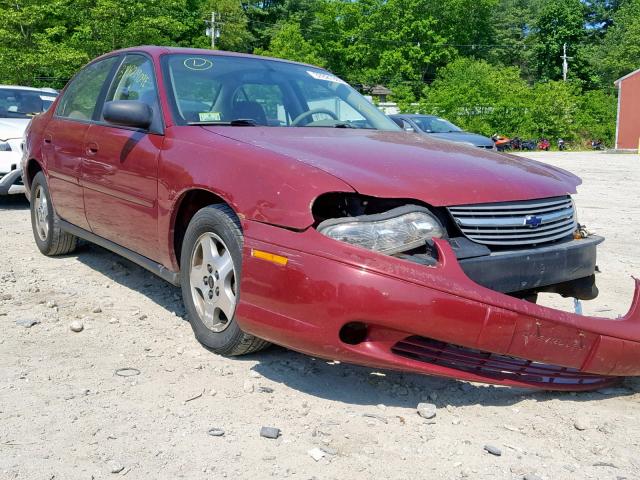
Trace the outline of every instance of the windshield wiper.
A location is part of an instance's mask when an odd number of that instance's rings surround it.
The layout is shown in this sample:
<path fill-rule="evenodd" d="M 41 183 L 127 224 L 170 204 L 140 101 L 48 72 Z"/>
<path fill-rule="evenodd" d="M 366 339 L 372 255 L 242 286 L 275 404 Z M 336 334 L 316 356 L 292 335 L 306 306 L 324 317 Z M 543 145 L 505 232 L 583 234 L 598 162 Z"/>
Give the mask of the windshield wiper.
<path fill-rule="evenodd" d="M 258 126 L 258 124 L 255 120 L 251 119 L 235 119 L 230 121 L 211 121 L 189 122 L 186 124 L 191 125 L 197 125 L 204 126 L 202 125 L 229 126 Z"/>

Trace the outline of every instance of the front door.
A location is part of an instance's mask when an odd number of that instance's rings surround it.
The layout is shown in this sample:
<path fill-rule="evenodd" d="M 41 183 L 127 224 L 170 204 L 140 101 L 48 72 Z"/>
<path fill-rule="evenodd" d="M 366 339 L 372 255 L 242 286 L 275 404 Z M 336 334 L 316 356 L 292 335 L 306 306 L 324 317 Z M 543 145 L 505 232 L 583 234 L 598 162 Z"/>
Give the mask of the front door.
<path fill-rule="evenodd" d="M 131 54 L 125 57 L 116 74 L 106 95 L 105 102 L 135 100 L 149 104 L 154 112 L 154 122 L 148 131 L 115 126 L 105 122 L 100 114 L 97 122 L 90 126 L 85 136 L 85 152 L 81 180 L 83 188 L 86 215 L 92 231 L 98 235 L 154 260 L 158 260 L 158 204 L 157 200 L 158 158 L 163 142 L 162 123 L 152 62 L 145 55 Z"/>
<path fill-rule="evenodd" d="M 58 215 L 63 219 L 84 229 L 89 229 L 84 210 L 83 196 L 80 179 L 84 149 L 84 139 L 95 111 L 102 88 L 117 58 L 111 57 L 88 66 L 75 77 L 66 89 L 44 134 L 43 152 L 48 170 L 48 183 L 53 205 Z"/>

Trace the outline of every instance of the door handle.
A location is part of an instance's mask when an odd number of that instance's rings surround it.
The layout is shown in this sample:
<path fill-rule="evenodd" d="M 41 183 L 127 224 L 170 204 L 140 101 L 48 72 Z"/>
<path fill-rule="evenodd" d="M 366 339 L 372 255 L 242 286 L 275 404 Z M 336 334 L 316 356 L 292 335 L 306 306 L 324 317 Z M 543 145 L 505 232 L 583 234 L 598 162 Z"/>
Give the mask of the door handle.
<path fill-rule="evenodd" d="M 44 136 L 44 143 L 49 144 L 51 144 L 53 139 L 51 134 L 47 133 Z"/>
<path fill-rule="evenodd" d="M 86 151 L 88 155 L 94 155 L 98 153 L 99 148 L 98 144 L 94 142 L 91 142 L 86 145 Z"/>

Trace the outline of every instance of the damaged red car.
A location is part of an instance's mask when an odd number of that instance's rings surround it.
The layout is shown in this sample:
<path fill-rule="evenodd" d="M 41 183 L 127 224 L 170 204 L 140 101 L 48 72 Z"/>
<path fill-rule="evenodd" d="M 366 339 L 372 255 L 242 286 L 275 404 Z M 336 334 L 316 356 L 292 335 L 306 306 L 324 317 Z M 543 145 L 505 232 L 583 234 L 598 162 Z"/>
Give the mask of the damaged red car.
<path fill-rule="evenodd" d="M 540 291 L 586 300 L 595 298 L 596 247 L 603 239 L 581 230 L 571 196 L 581 180 L 566 171 L 524 159 L 404 132 L 341 79 L 317 67 L 280 60 L 214 51 L 143 47 L 110 53 L 91 62 L 72 79 L 49 111 L 34 118 L 27 132 L 23 164 L 35 241 L 45 255 L 69 254 L 80 237 L 110 249 L 180 287 L 190 323 L 200 343 L 220 354 L 235 355 L 257 351 L 272 342 L 314 356 L 370 366 L 507 385 L 564 390 L 586 390 L 608 385 L 623 376 L 640 375 L 640 293 L 637 286 L 631 312 L 615 321 L 548 309 L 535 303 Z"/>

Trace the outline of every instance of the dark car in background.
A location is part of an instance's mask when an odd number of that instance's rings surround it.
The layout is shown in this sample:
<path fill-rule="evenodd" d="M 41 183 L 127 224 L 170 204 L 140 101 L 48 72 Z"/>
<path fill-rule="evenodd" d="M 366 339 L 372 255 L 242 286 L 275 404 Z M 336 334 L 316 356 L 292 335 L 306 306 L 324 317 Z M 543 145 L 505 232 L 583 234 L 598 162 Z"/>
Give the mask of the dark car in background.
<path fill-rule="evenodd" d="M 468 144 L 474 146 L 486 149 L 494 149 L 494 143 L 492 139 L 481 135 L 465 131 L 445 119 L 436 116 L 417 114 L 398 114 L 390 116 L 400 127 L 408 131 L 413 131 L 426 134 L 433 137 L 455 142 Z"/>

